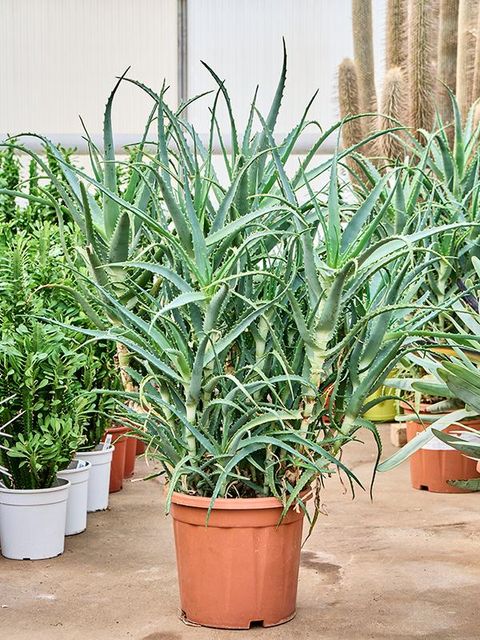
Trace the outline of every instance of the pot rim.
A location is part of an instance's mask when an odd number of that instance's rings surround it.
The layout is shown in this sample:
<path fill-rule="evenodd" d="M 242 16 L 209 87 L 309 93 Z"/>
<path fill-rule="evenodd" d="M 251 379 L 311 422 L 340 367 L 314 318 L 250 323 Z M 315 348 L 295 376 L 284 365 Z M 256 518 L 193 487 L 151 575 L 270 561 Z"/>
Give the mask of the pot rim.
<path fill-rule="evenodd" d="M 118 434 L 120 433 L 125 434 L 131 431 L 131 428 L 121 425 L 118 425 L 109 427 L 105 430 L 105 434 L 110 434 L 108 433 L 114 434 Z"/>
<path fill-rule="evenodd" d="M 92 449 L 80 450 L 76 452 L 75 456 L 82 455 L 96 456 L 99 455 L 107 453 L 111 451 L 113 452 L 115 450 L 115 446 L 112 442 L 105 450 L 103 447 L 99 449 L 96 448 Z M 97 448 L 100 445 L 96 445 Z M 100 443 L 98 444 L 102 444 L 104 443 Z"/>
<path fill-rule="evenodd" d="M 54 482 L 54 486 L 48 488 L 38 489 L 11 489 L 4 486 L 0 483 L 0 493 L 16 494 L 20 494 L 24 495 L 29 494 L 43 494 L 56 492 L 61 491 L 68 487 L 71 484 L 69 480 L 62 478 L 57 478 Z"/>
<path fill-rule="evenodd" d="M 77 466 L 73 468 L 67 468 L 59 470 L 57 473 L 59 473 L 71 475 L 87 471 L 92 465 L 89 460 L 82 460 L 77 458 L 72 460 L 70 464 L 74 462 L 84 462 L 85 464 L 80 467 Z"/>
<path fill-rule="evenodd" d="M 277 497 L 259 497 L 257 498 L 216 498 L 212 510 L 241 510 L 264 509 L 283 509 L 283 504 Z M 172 497 L 172 504 L 203 509 L 209 509 L 211 502 L 211 497 L 206 497 L 186 494 L 177 492 L 173 492 Z M 311 498 L 312 492 L 311 488 L 300 493 L 301 498 L 305 501 Z"/>

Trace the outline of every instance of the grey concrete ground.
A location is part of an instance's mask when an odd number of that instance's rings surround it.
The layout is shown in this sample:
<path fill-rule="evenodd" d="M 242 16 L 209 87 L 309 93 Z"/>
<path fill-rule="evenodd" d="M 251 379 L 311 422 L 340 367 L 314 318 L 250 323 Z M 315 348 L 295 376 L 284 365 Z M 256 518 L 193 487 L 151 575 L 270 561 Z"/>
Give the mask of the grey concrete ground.
<path fill-rule="evenodd" d="M 329 515 L 322 517 L 303 551 L 296 618 L 282 627 L 235 632 L 187 627 L 178 619 L 177 591 L 171 523 L 162 515 L 163 491 L 157 482 L 129 483 L 122 492 L 111 497 L 111 511 L 90 516 L 88 532 L 67 540 L 65 556 L 52 560 L 21 563 L 0 559 L 0 639 L 14 640 L 235 640 L 240 638 L 274 640 L 368 640 L 372 639 L 478 640 L 480 636 L 480 495 L 443 495 L 414 491 L 409 486 L 407 465 L 378 478 L 373 504 L 366 495 L 359 495 L 353 503 L 334 479 L 323 495 Z M 352 445 L 344 459 L 367 482 L 373 459 L 373 445 Z M 386 453 L 390 451 L 387 428 L 384 434 Z"/>

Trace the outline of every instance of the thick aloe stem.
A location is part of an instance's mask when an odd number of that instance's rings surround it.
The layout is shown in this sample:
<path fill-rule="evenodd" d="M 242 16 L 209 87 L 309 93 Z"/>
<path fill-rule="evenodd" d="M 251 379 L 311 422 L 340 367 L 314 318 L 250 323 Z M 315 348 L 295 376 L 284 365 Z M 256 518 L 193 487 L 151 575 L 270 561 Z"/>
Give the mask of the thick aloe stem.
<path fill-rule="evenodd" d="M 388 0 L 387 4 L 386 25 L 386 53 L 385 68 L 387 72 L 394 67 L 398 67 L 404 71 L 406 70 L 407 62 L 407 22 L 408 4 L 407 0 Z"/>
<path fill-rule="evenodd" d="M 431 8 L 431 0 L 410 0 L 409 7 L 408 67 L 408 80 L 409 102 L 409 124 L 416 132 L 417 137 L 421 139 L 422 135 L 418 133 L 418 129 L 430 130 L 433 123 L 434 107 L 432 98 L 433 92 L 433 77 L 431 63 L 431 54 L 432 50 L 431 43 L 432 29 Z"/>
<path fill-rule="evenodd" d="M 465 120 L 472 101 L 474 76 L 475 48 L 476 41 L 475 34 L 475 30 L 477 21 L 478 5 L 478 0 L 460 0 L 459 4 L 458 23 L 458 41 L 456 75 L 456 94 L 461 116 L 463 121 Z"/>
<path fill-rule="evenodd" d="M 359 85 L 359 91 L 360 111 L 366 113 L 370 112 L 374 114 L 377 110 L 377 103 L 375 83 L 373 41 L 372 16 L 372 5 L 371 0 L 352 0 L 352 26 L 353 36 L 354 58 L 357 69 Z M 365 127 L 367 131 L 375 131 L 375 118 L 372 117 L 365 120 Z"/>
<path fill-rule="evenodd" d="M 404 117 L 405 99 L 405 86 L 404 75 L 402 71 L 399 67 L 394 67 L 387 72 L 384 82 L 381 109 L 378 126 L 380 130 L 387 129 L 396 126 L 398 122 L 402 122 Z M 400 132 L 396 132 L 395 136 L 391 134 L 382 135 L 379 139 L 379 149 L 382 156 L 391 159 L 401 159 L 404 154 L 404 147 L 402 143 L 398 138 Z"/>
<path fill-rule="evenodd" d="M 130 353 L 126 346 L 120 343 L 117 343 L 116 347 L 118 363 L 118 366 L 123 387 L 126 392 L 135 392 L 135 386 L 131 378 L 126 369 L 129 365 L 130 361 Z"/>
<path fill-rule="evenodd" d="M 438 43 L 437 52 L 437 74 L 439 82 L 437 92 L 437 107 L 443 122 L 447 123 L 452 121 L 453 115 L 451 100 L 445 85 L 453 92 L 455 92 L 456 84 L 457 46 L 459 0 L 440 0 L 440 9 Z"/>

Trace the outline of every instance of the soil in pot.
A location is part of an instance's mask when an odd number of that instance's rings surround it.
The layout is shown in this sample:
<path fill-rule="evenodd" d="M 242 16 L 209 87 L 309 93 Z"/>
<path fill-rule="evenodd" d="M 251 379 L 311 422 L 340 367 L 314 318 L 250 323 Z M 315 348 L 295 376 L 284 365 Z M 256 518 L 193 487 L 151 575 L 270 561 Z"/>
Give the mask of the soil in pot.
<path fill-rule="evenodd" d="M 109 433 L 112 435 L 112 443 L 115 448 L 112 458 L 110 473 L 110 480 L 109 489 L 110 493 L 119 492 L 123 487 L 123 481 L 125 473 L 125 465 L 127 445 L 127 439 L 126 435 L 129 431 L 128 427 L 122 426 L 112 426 L 106 430 L 103 441 Z"/>
<path fill-rule="evenodd" d="M 93 512 L 108 509 L 110 477 L 110 471 L 112 459 L 115 448 L 112 444 L 105 448 L 103 444 L 99 444 L 93 450 L 77 452 L 75 458 L 79 460 L 83 460 L 91 462 L 91 466 L 88 483 L 87 506 L 87 512 Z"/>
<path fill-rule="evenodd" d="M 75 460 L 65 469 L 57 473 L 57 477 L 65 479 L 70 481 L 70 487 L 67 505 L 67 511 L 65 535 L 74 535 L 85 531 L 87 524 L 88 484 L 90 472 L 92 465 L 90 461 L 80 460 Z"/>
<path fill-rule="evenodd" d="M 278 527 L 282 510 L 279 501 L 273 498 L 233 499 L 217 499 L 206 527 L 206 518 L 210 499 L 174 493 L 171 508 L 175 539 L 181 606 L 186 621 L 210 627 L 234 629 L 247 629 L 253 626 L 274 626 L 292 619 L 296 611 L 296 600 L 303 520 L 303 511 L 291 509 Z"/>
<path fill-rule="evenodd" d="M 480 473 L 477 469 L 476 461 L 469 458 L 435 438 L 429 441 L 425 446 L 410 457 L 410 469 L 412 486 L 416 489 L 442 493 L 465 493 L 467 490 L 449 484 L 448 480 L 464 480 L 480 477 Z M 410 421 L 406 423 L 407 429 L 407 441 L 411 440 L 419 431 L 423 431 L 425 427 L 416 421 Z M 480 430 L 480 419 L 465 421 L 468 426 Z M 445 431 L 458 434 L 461 429 L 458 425 L 451 425 Z"/>
<path fill-rule="evenodd" d="M 65 529 L 67 510 L 67 502 L 70 485 L 70 481 L 63 479 L 57 479 L 52 487 L 47 489 L 25 490 L 8 489 L 0 484 L 0 543 L 2 555 L 6 558 L 20 560 L 34 560 L 51 558 L 62 554 L 64 550 Z"/>
<path fill-rule="evenodd" d="M 129 478 L 134 474 L 136 457 L 137 442 L 137 438 L 132 435 L 127 436 L 126 441 L 125 463 L 124 470 L 124 478 Z"/>

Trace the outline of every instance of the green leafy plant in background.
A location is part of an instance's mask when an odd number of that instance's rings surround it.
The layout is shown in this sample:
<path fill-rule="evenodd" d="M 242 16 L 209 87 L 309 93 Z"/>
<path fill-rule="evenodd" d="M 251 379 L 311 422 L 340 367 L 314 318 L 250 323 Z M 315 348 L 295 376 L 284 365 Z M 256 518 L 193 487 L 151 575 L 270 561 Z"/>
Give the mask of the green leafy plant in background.
<path fill-rule="evenodd" d="M 73 454 L 84 439 L 83 432 L 84 415 L 88 408 L 88 398 L 84 398 L 75 373 L 82 364 L 82 356 L 67 347 L 64 333 L 57 327 L 47 327 L 33 321 L 29 326 L 23 325 L 12 327 L 10 331 L 3 329 L 0 350 L 0 398 L 9 400 L 0 406 L 0 423 L 10 425 L 3 430 L 10 437 L 2 442 L 5 449 L 0 449 L 0 465 L 8 470 L 7 480 L 3 482 L 9 487 L 25 489 L 48 488 L 54 480 L 56 471 L 72 458 Z"/>

